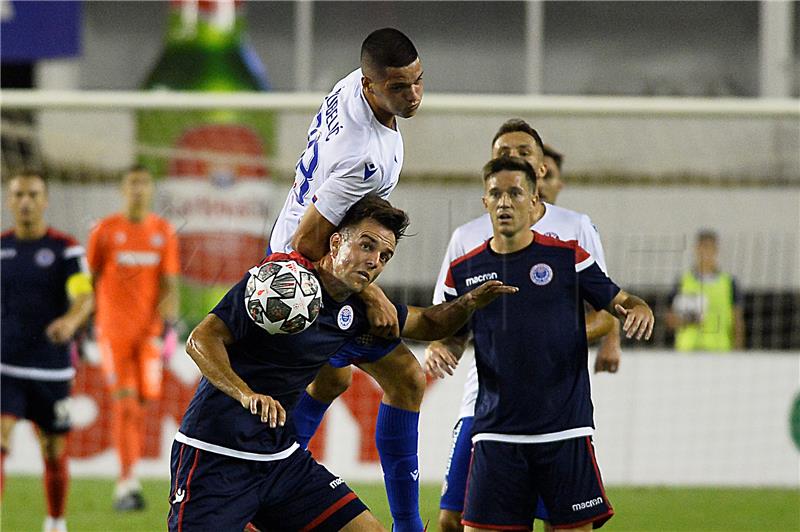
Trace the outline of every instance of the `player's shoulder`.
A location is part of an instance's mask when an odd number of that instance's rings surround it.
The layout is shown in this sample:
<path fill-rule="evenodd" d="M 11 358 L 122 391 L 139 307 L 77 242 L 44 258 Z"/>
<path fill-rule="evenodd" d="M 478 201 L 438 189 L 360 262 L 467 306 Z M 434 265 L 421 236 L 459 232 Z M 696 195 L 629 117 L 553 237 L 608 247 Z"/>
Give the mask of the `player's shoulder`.
<path fill-rule="evenodd" d="M 48 227 L 46 234 L 46 236 L 49 240 L 62 246 L 65 248 L 70 248 L 75 247 L 80 245 L 78 241 L 75 237 L 70 234 L 63 232 L 52 227 Z"/>
<path fill-rule="evenodd" d="M 563 240 L 540 233 L 534 229 L 534 243 L 544 247 L 560 249 L 566 249 L 574 251 L 580 247 L 577 241 L 573 239 L 567 240 Z"/>
<path fill-rule="evenodd" d="M 93 225 L 92 228 L 93 231 L 106 231 L 114 228 L 125 223 L 125 219 L 123 213 L 115 213 L 96 220 Z"/>
<path fill-rule="evenodd" d="M 488 240 L 486 240 L 462 254 L 461 256 L 454 258 L 451 262 L 451 269 L 474 259 L 487 251 L 488 245 Z"/>
<path fill-rule="evenodd" d="M 578 224 L 582 223 L 583 220 L 587 220 L 590 218 L 586 214 L 554 204 L 546 203 L 546 210 L 549 211 L 553 219 L 563 222 Z"/>
<path fill-rule="evenodd" d="M 14 240 L 15 236 L 14 230 L 13 228 L 5 230 L 1 233 L 0 234 L 0 240 L 9 242 L 10 241 Z"/>
<path fill-rule="evenodd" d="M 174 233 L 174 228 L 171 222 L 167 219 L 163 217 L 153 213 L 149 214 L 151 226 L 156 230 L 170 233 Z"/>

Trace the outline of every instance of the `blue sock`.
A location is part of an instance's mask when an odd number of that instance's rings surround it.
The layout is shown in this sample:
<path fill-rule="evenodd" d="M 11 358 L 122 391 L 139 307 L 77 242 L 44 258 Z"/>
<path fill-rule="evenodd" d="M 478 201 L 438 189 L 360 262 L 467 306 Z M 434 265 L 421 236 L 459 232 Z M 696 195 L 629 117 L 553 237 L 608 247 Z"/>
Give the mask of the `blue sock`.
<path fill-rule="evenodd" d="M 303 449 L 306 449 L 310 440 L 318 428 L 330 403 L 324 403 L 316 400 L 304 391 L 291 414 L 295 429 L 296 437 L 297 441 Z"/>
<path fill-rule="evenodd" d="M 400 409 L 380 403 L 376 427 L 376 444 L 384 474 L 384 480 L 389 504 L 394 523 L 394 532 L 419 532 L 424 529 L 419 513 L 419 475 L 417 451 L 418 447 L 418 431 L 419 413 Z"/>

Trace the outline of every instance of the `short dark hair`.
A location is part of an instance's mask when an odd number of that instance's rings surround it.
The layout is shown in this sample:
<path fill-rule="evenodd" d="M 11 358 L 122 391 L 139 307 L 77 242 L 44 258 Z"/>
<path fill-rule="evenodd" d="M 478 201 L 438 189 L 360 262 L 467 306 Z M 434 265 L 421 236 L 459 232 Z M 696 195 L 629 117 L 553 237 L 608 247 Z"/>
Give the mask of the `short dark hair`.
<path fill-rule="evenodd" d="M 518 157 L 503 156 L 498 158 L 494 158 L 484 165 L 483 170 L 483 180 L 485 182 L 493 175 L 502 171 L 520 171 L 524 173 L 529 184 L 532 192 L 536 194 L 537 188 L 537 177 L 533 168 L 528 162 L 523 159 Z"/>
<path fill-rule="evenodd" d="M 497 131 L 492 141 L 492 147 L 499 137 L 508 133 L 517 132 L 522 132 L 527 134 L 534 138 L 535 143 L 544 153 L 544 144 L 538 132 L 524 120 L 519 118 L 512 118 L 503 123 Z"/>
<path fill-rule="evenodd" d="M 560 172 L 562 168 L 563 158 L 564 158 L 563 154 L 555 150 L 552 146 L 548 145 L 543 145 L 543 154 L 545 157 L 549 157 L 553 159 Z"/>
<path fill-rule="evenodd" d="M 370 193 L 363 197 L 350 207 L 338 226 L 337 231 L 356 225 L 365 219 L 373 219 L 381 225 L 393 232 L 396 240 L 398 241 L 403 237 L 410 222 L 408 216 L 405 211 L 394 207 L 386 200 L 374 193 Z"/>
<path fill-rule="evenodd" d="M 696 242 L 699 243 L 703 241 L 709 241 L 718 242 L 718 236 L 717 232 L 711 229 L 705 228 L 699 230 L 696 237 Z"/>
<path fill-rule="evenodd" d="M 376 71 L 391 67 L 404 67 L 414 62 L 418 57 L 418 53 L 412 41 L 399 30 L 392 28 L 383 28 L 374 31 L 368 35 L 362 44 L 360 58 L 362 71 Z"/>
<path fill-rule="evenodd" d="M 35 169 L 31 168 L 23 168 L 13 173 L 11 177 L 7 182 L 10 183 L 15 179 L 22 178 L 36 178 L 40 180 L 43 184 L 46 192 L 49 188 L 48 180 L 44 177 L 43 173 Z"/>

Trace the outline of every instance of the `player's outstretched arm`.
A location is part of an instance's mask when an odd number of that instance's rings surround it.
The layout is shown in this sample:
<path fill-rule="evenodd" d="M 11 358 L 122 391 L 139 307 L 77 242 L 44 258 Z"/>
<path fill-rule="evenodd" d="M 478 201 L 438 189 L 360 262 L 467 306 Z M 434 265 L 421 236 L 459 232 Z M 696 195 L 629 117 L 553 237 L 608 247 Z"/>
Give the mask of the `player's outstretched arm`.
<path fill-rule="evenodd" d="M 191 333 L 186 344 L 186 351 L 195 362 L 206 379 L 217 388 L 237 401 L 254 415 L 260 415 L 262 422 L 268 422 L 270 427 L 283 426 L 286 419 L 286 412 L 280 403 L 269 396 L 256 393 L 232 370 L 226 347 L 234 341 L 233 336 L 224 321 L 214 314 L 209 314 Z"/>
<path fill-rule="evenodd" d="M 326 219 L 312 203 L 306 209 L 294 234 L 291 242 L 292 248 L 313 262 L 320 260 L 327 252 L 329 248 L 329 239 L 337 227 Z"/>
<path fill-rule="evenodd" d="M 474 311 L 487 305 L 497 298 L 505 294 L 512 294 L 518 291 L 517 287 L 505 285 L 501 281 L 493 280 L 485 283 L 473 290 L 451 301 L 425 308 L 415 307 L 408 307 L 408 315 L 402 333 L 402 337 L 423 341 L 431 341 L 453 336 L 465 324 Z"/>
<path fill-rule="evenodd" d="M 645 301 L 638 297 L 621 289 L 611 302 L 607 308 L 608 312 L 614 312 L 623 322 L 622 328 L 628 338 L 634 337 L 638 340 L 644 339 L 649 340 L 652 334 L 654 323 L 654 316 L 652 311 Z"/>
<path fill-rule="evenodd" d="M 425 362 L 424 366 L 427 373 L 438 378 L 444 378 L 448 375 L 453 375 L 462 355 L 466 348 L 468 340 L 468 334 L 449 337 L 442 340 L 432 342 L 426 347 L 425 354 Z"/>

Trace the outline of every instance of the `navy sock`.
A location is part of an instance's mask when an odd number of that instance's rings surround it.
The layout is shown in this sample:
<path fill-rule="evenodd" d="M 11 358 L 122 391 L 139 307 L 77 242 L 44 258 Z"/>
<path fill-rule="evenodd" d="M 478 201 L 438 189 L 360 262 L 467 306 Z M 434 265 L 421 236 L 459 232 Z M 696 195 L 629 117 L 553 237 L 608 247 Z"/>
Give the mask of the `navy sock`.
<path fill-rule="evenodd" d="M 292 412 L 292 419 L 294 424 L 296 435 L 296 439 L 302 448 L 306 449 L 310 440 L 318 428 L 330 403 L 323 403 L 311 397 L 308 393 L 304 391 Z"/>
<path fill-rule="evenodd" d="M 419 512 L 419 475 L 417 451 L 418 447 L 418 431 L 419 413 L 400 409 L 381 403 L 376 424 L 376 443 L 384 474 L 384 480 L 389 504 L 394 523 L 394 532 L 421 532 L 423 527 Z"/>

